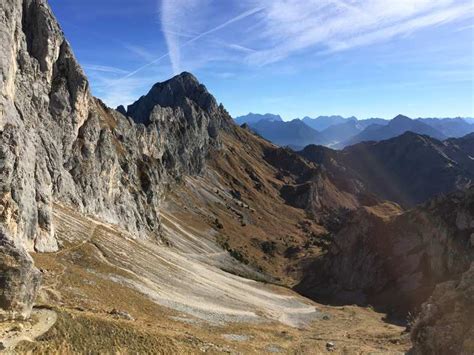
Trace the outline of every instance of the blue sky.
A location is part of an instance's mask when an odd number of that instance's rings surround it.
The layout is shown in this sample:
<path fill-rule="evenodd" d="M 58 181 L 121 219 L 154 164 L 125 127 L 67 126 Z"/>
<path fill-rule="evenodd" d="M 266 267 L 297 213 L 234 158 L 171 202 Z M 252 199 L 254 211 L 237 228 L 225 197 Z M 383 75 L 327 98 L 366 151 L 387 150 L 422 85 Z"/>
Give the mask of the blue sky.
<path fill-rule="evenodd" d="M 113 107 L 119 104 L 129 104 L 142 95 L 156 82 L 165 80 L 182 71 L 189 71 L 195 74 L 235 117 L 250 112 L 281 114 L 286 120 L 297 117 L 336 114 L 347 116 L 392 118 L 400 113 L 413 117 L 435 117 L 474 116 L 474 1 L 470 0 L 102 0 L 50 0 L 51 5 L 89 78 L 94 94 Z"/>

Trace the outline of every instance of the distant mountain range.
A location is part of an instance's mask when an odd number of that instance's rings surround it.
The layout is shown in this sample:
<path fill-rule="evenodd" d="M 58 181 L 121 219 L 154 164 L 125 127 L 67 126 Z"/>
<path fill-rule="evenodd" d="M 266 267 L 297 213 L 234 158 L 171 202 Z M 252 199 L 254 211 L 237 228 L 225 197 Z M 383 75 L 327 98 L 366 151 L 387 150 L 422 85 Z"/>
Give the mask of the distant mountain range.
<path fill-rule="evenodd" d="M 247 123 L 253 131 L 254 131 L 264 138 L 280 146 L 288 146 L 295 150 L 301 149 L 310 144 L 314 144 L 314 142 L 325 142 L 325 139 L 321 133 L 313 129 L 298 119 L 286 122 L 284 121 L 276 121 L 262 120 L 255 123 Z"/>
<path fill-rule="evenodd" d="M 316 118 L 311 118 L 307 116 L 300 120 L 312 128 L 318 131 L 322 131 L 334 125 L 341 124 L 345 123 L 349 121 L 357 121 L 356 117 L 345 118 L 341 116 L 320 116 Z"/>
<path fill-rule="evenodd" d="M 437 129 L 424 122 L 423 120 L 414 120 L 402 115 L 397 116 L 385 125 L 375 124 L 369 126 L 365 129 L 348 140 L 340 142 L 336 147 L 340 148 L 366 141 L 379 141 L 389 139 L 400 135 L 406 132 L 411 132 L 424 135 L 427 135 L 434 138 L 442 140 L 447 138 L 447 136 Z M 471 127 L 474 131 L 474 126 Z M 466 134 L 471 132 L 467 131 Z"/>
<path fill-rule="evenodd" d="M 350 146 L 342 150 L 334 150 L 320 146 L 310 145 L 298 153 L 304 158 L 321 166 L 340 190 L 356 195 L 363 193 L 373 194 L 383 199 L 394 201 L 407 207 L 413 206 L 438 194 L 465 188 L 473 184 L 474 180 L 474 132 L 461 138 L 451 138 L 443 141 L 423 135 L 410 132 L 406 132 L 397 137 L 377 142 L 365 142 Z"/>
<path fill-rule="evenodd" d="M 400 135 L 406 132 L 411 132 L 442 140 L 449 138 L 458 138 L 474 132 L 474 120 L 470 118 L 422 118 L 412 119 L 401 114 L 391 120 L 387 120 L 380 118 L 372 118 L 359 120 L 355 117 L 329 116 L 322 116 L 315 118 L 306 117 L 285 122 L 279 115 L 269 114 L 261 115 L 252 113 L 248 115 L 239 117 L 234 120 L 239 124 L 248 124 L 251 129 L 263 137 L 278 145 L 287 146 L 295 150 L 303 149 L 307 144 L 314 144 L 339 149 L 365 141 L 379 141 L 389 139 Z"/>
<path fill-rule="evenodd" d="M 257 123 L 261 121 L 272 122 L 280 122 L 284 120 L 280 117 L 282 116 L 266 113 L 268 114 L 259 114 L 249 113 L 248 115 L 244 116 L 238 117 L 234 119 L 237 124 L 241 125 L 245 123 L 250 124 L 248 125 Z"/>

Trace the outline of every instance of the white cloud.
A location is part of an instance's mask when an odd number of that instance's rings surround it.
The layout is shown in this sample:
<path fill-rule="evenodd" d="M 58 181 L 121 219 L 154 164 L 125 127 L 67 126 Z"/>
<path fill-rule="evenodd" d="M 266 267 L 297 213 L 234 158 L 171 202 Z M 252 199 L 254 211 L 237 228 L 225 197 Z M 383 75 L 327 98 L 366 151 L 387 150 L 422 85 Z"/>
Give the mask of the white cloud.
<path fill-rule="evenodd" d="M 111 107 L 122 105 L 126 106 L 134 102 L 143 95 L 161 78 L 167 78 L 167 73 L 162 67 L 154 67 L 139 75 L 132 77 L 117 76 L 115 73 L 104 71 L 93 72 L 90 76 L 92 86 L 92 90 L 94 94 L 102 99 L 105 103 Z"/>
<path fill-rule="evenodd" d="M 250 48 L 240 45 L 232 43 L 228 44 L 224 43 L 222 44 L 224 45 L 231 49 L 242 52 L 247 53 L 251 53 L 255 52 L 255 50 L 251 48 Z"/>
<path fill-rule="evenodd" d="M 128 73 L 127 71 L 122 69 L 110 66 L 99 65 L 89 64 L 85 64 L 83 68 L 89 71 L 115 74 L 119 74 L 123 75 Z"/>
<path fill-rule="evenodd" d="M 170 34 L 175 35 L 179 37 L 188 38 L 192 38 L 199 34 L 197 33 L 192 33 L 180 32 L 174 31 L 167 29 L 169 30 L 162 29 L 163 34 Z"/>
<path fill-rule="evenodd" d="M 156 58 L 156 54 L 151 52 L 147 49 L 143 47 L 136 45 L 128 44 L 124 44 L 125 48 L 129 50 L 132 53 L 142 59 L 148 62 L 153 60 Z"/>
<path fill-rule="evenodd" d="M 156 81 L 156 76 L 142 76 L 123 79 L 102 78 L 96 81 L 98 84 L 92 87 L 94 94 L 101 98 L 108 106 L 115 107 L 122 105 L 126 106 L 134 102 L 148 91 Z"/>
<path fill-rule="evenodd" d="M 261 43 L 267 43 L 256 52 L 248 57 L 248 61 L 253 64 L 262 65 L 278 61 L 300 51 L 314 47 L 319 51 L 338 51 L 389 40 L 394 37 L 439 24 L 473 16 L 474 3 L 470 0 L 399 0 L 393 1 L 377 0 L 247 0 L 248 6 L 262 6 L 265 10 L 257 15 L 261 17 L 263 27 L 258 36 Z"/>
<path fill-rule="evenodd" d="M 263 9 L 260 7 L 252 7 L 233 17 L 224 21 L 218 25 L 209 29 L 203 30 L 195 36 L 183 42 L 180 41 L 181 34 L 190 28 L 197 27 L 204 22 L 199 16 L 203 13 L 202 9 L 207 7 L 213 1 L 205 0 L 162 0 L 161 15 L 162 30 L 168 47 L 168 51 L 174 74 L 181 72 L 181 48 L 197 41 L 204 37 L 219 31 L 229 26 L 255 14 Z M 233 44 L 234 48 L 244 49 L 245 47 Z"/>
<path fill-rule="evenodd" d="M 213 73 L 214 76 L 219 78 L 222 79 L 231 79 L 236 77 L 237 75 L 236 73 L 230 72 L 217 72 Z"/>
<path fill-rule="evenodd" d="M 160 12 L 161 29 L 167 45 L 167 52 L 158 57 L 152 58 L 151 54 L 136 48 L 128 48 L 147 60 L 146 64 L 124 76 L 125 80 L 169 57 L 173 73 L 178 74 L 184 69 L 189 70 L 213 61 L 246 63 L 252 66 L 260 66 L 280 61 L 308 50 L 321 54 L 347 50 L 351 48 L 386 42 L 394 38 L 404 36 L 420 30 L 445 23 L 474 17 L 474 1 L 467 0 L 229 0 L 224 3 L 220 0 L 160 0 Z M 193 45 L 199 41 L 198 47 Z"/>
<path fill-rule="evenodd" d="M 179 73 L 181 70 L 180 66 L 181 58 L 181 53 L 180 48 L 182 35 L 181 34 L 193 29 L 194 25 L 198 18 L 192 19 L 193 14 L 199 13 L 200 0 L 162 0 L 161 7 L 161 21 L 163 33 L 168 47 L 169 55 L 173 70 L 174 73 Z M 200 5 L 205 7 L 206 0 Z M 191 39 L 195 37 L 194 35 Z"/>

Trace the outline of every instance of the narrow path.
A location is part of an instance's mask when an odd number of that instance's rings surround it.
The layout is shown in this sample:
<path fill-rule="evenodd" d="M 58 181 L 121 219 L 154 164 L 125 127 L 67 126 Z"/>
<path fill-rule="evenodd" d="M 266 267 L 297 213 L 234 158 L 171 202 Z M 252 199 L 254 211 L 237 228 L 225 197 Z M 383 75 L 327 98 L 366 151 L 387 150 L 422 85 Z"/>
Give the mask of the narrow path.
<path fill-rule="evenodd" d="M 58 255 L 62 255 L 66 253 L 80 248 L 89 242 L 93 239 L 96 232 L 100 226 L 101 225 L 96 224 L 93 229 L 88 238 L 85 239 L 78 243 L 66 248 L 63 248 L 52 254 Z"/>

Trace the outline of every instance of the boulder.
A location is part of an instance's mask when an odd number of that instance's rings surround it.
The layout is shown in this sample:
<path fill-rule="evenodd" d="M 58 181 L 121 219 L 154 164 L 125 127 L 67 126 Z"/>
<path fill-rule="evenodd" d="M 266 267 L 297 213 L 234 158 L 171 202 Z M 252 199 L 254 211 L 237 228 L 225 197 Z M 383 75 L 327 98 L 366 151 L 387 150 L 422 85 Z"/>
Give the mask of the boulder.
<path fill-rule="evenodd" d="M 25 320 L 29 318 L 41 281 L 41 274 L 39 270 L 34 267 L 32 257 L 22 248 L 17 246 L 8 238 L 4 232 L 0 231 L 0 321 L 17 320 Z"/>

